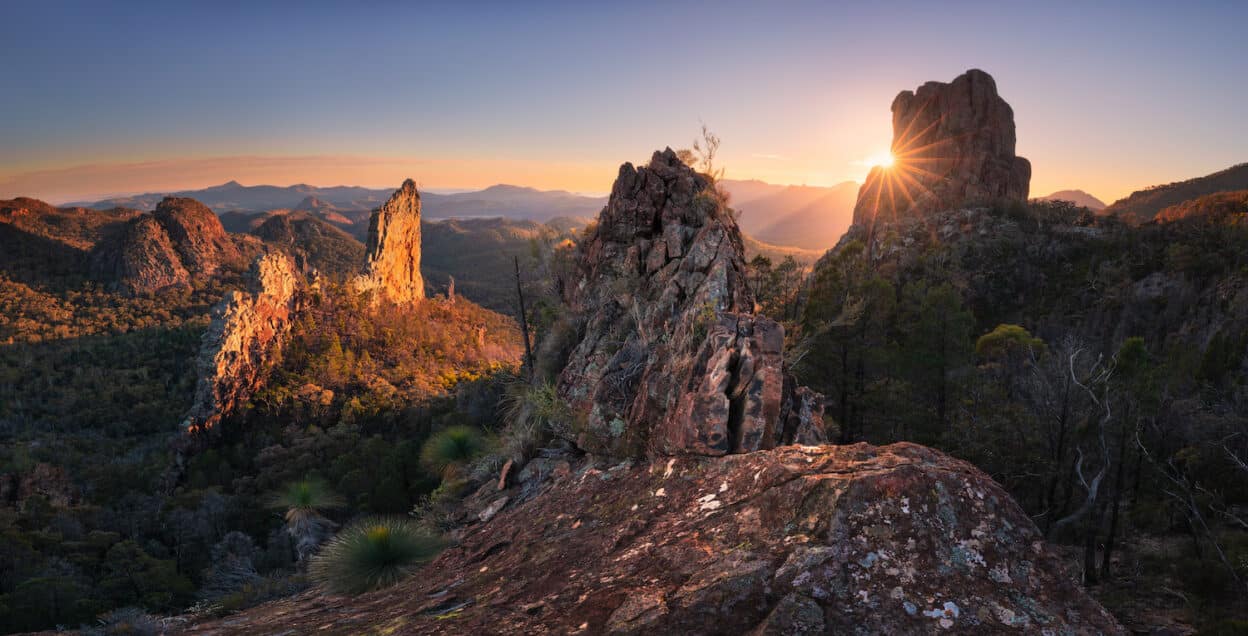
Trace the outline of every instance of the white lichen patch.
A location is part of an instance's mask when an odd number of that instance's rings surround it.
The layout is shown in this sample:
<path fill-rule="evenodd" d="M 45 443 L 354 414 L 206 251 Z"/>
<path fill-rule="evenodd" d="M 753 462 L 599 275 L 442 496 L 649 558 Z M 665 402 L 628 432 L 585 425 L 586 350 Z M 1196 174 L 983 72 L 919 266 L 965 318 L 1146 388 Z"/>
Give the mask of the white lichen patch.
<path fill-rule="evenodd" d="M 716 499 L 716 494 L 709 494 L 698 499 L 699 506 L 701 511 L 715 510 L 721 507 L 723 503 Z"/>
<path fill-rule="evenodd" d="M 665 488 L 661 487 L 654 492 L 654 496 L 657 497 L 665 497 L 666 495 Z"/>

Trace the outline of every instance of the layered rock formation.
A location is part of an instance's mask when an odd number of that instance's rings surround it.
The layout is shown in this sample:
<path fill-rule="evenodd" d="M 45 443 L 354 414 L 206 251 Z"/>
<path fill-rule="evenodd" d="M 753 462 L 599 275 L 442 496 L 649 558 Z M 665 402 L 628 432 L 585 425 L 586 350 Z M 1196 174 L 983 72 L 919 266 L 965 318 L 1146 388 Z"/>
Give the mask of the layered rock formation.
<path fill-rule="evenodd" d="M 188 271 L 197 274 L 211 275 L 226 265 L 235 264 L 240 260 L 241 254 L 230 238 L 217 215 L 208 208 L 194 199 L 177 197 L 166 197 L 157 206 L 153 215 L 168 234 Z"/>
<path fill-rule="evenodd" d="M 675 457 L 650 464 L 572 467 L 565 463 L 521 471 L 514 486 L 481 499 L 481 520 L 434 562 L 394 588 L 354 598 L 324 596 L 315 592 L 265 605 L 216 622 L 187 627 L 188 634 L 335 632 L 623 634 L 842 634 L 991 633 L 1119 634 L 1123 628 L 1074 581 L 1045 543 L 1031 520 L 996 483 L 970 464 L 910 443 L 877 448 L 863 444 L 837 447 L 788 447 L 720 458 Z M 555 477 L 539 485 L 542 471 Z"/>
<path fill-rule="evenodd" d="M 646 168 L 623 164 L 595 232 L 584 241 L 580 258 L 581 283 L 569 291 L 568 304 L 584 326 L 583 335 L 559 377 L 558 391 L 576 410 L 588 414 L 578 445 L 591 452 L 617 455 L 697 453 L 711 455 L 752 451 L 798 440 L 812 443 L 823 438 L 820 398 L 809 391 L 798 389 L 782 363 L 783 327 L 767 318 L 753 315 L 754 302 L 746 281 L 741 234 L 709 180 L 683 164 L 670 149 L 655 154 Z"/>
<path fill-rule="evenodd" d="M 948 83 L 928 82 L 914 91 L 903 91 L 892 101 L 893 139 L 891 147 L 894 163 L 890 167 L 874 167 L 860 190 L 854 213 L 854 224 L 871 226 L 877 220 L 888 221 L 956 208 L 968 203 L 987 202 L 1003 199 L 1025 201 L 1028 196 L 1031 167 L 1027 160 L 1015 155 L 1015 127 L 1012 108 L 998 95 L 994 79 L 985 72 L 972 69 Z"/>
<path fill-rule="evenodd" d="M 112 239 L 103 241 L 92 252 L 90 259 L 92 276 L 98 280 L 106 281 L 114 290 L 127 294 L 155 293 L 175 288 L 190 287 L 190 276 L 169 236 L 156 218 L 150 215 L 143 215 L 130 222 Z"/>
<path fill-rule="evenodd" d="M 257 259 L 248 274 L 248 290 L 231 292 L 214 308 L 211 322 L 204 335 L 198 360 L 198 381 L 193 404 L 183 424 L 184 429 L 194 431 L 210 429 L 224 416 L 234 411 L 246 402 L 260 385 L 290 331 L 291 319 L 298 301 L 298 280 L 293 263 L 287 255 L 272 252 Z"/>
<path fill-rule="evenodd" d="M 420 271 L 421 249 L 421 201 L 415 183 L 410 178 L 371 216 L 367 251 L 367 262 L 364 274 L 356 279 L 355 286 L 359 292 L 371 292 L 374 301 L 383 300 L 398 304 L 410 303 L 424 298 L 424 282 Z"/>
<path fill-rule="evenodd" d="M 153 293 L 190 285 L 191 275 L 211 275 L 226 267 L 237 267 L 242 260 L 242 254 L 215 213 L 193 199 L 168 197 L 160 202 L 153 214 L 138 216 L 112 236 L 101 241 L 92 251 L 90 258 L 92 276 L 120 292 L 130 294 Z"/>

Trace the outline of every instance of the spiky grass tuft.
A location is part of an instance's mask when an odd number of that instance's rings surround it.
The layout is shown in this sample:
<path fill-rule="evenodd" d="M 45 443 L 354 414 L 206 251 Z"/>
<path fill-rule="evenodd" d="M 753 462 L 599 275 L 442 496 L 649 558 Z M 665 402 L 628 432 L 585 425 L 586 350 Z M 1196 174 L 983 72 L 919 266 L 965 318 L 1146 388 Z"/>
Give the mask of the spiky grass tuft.
<path fill-rule="evenodd" d="M 449 427 L 433 435 L 424 444 L 421 451 L 421 465 L 432 474 L 444 476 L 451 470 L 461 468 L 489 450 L 489 444 L 484 434 L 479 430 L 469 426 L 458 425 Z"/>
<path fill-rule="evenodd" d="M 309 574 L 312 579 L 331 592 L 341 594 L 357 594 L 390 586 L 407 576 L 414 568 L 433 559 L 445 545 L 442 539 L 403 517 L 374 517 L 351 524 L 326 543 L 310 561 Z"/>

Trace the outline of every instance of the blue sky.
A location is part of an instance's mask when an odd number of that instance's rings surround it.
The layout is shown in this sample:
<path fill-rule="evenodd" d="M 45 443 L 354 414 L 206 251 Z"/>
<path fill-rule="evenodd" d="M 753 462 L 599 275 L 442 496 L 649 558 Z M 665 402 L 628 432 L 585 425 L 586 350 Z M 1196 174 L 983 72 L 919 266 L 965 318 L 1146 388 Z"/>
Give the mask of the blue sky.
<path fill-rule="evenodd" d="M 1248 3 L 841 3 L 774 2 L 568 3 L 360 3 L 2 2 L 0 14 L 9 36 L 0 41 L 0 149 L 0 196 L 31 194 L 55 200 L 122 191 L 200 186 L 224 180 L 392 185 L 412 171 L 426 187 L 475 187 L 501 181 L 585 191 L 606 191 L 620 162 L 644 160 L 656 147 L 688 145 L 703 121 L 723 138 L 722 160 L 730 177 L 825 185 L 864 176 L 863 160 L 889 146 L 892 96 L 929 80 L 947 81 L 972 66 L 991 72 L 1016 114 L 1020 153 L 1033 161 L 1033 195 L 1075 186 L 1110 200 L 1145 185 L 1195 176 L 1248 160 Z"/>

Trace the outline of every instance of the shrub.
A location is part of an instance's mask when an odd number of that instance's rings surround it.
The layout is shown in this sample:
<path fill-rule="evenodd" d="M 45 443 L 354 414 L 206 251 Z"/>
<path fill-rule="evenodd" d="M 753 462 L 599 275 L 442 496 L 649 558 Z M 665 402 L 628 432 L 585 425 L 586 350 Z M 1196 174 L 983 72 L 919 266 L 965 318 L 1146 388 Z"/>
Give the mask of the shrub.
<path fill-rule="evenodd" d="M 312 558 L 309 568 L 311 578 L 331 592 L 342 594 L 356 594 L 389 586 L 404 578 L 417 566 L 429 561 L 440 552 L 443 542 L 439 537 L 419 527 L 413 522 L 400 517 L 379 517 L 360 521 L 347 527 L 332 539 Z"/>
<path fill-rule="evenodd" d="M 461 468 L 488 450 L 488 444 L 482 432 L 470 426 L 458 425 L 449 427 L 431 436 L 422 447 L 420 460 L 423 467 L 432 474 L 444 476 L 449 472 Z"/>
<path fill-rule="evenodd" d="M 1024 328 L 1018 325 L 1008 324 L 999 324 L 996 328 L 978 339 L 975 346 L 976 355 L 985 360 L 996 360 L 1015 355 L 1042 355 L 1047 348 L 1043 340 L 1034 337 Z"/>

